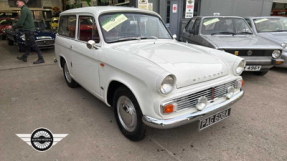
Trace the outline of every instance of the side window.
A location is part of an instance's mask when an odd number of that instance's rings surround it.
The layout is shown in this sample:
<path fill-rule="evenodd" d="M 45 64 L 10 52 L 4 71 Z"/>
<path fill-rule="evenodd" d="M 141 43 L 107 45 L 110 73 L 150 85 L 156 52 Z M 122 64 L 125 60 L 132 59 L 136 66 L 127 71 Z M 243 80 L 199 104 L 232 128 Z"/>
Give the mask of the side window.
<path fill-rule="evenodd" d="M 97 43 L 99 43 L 100 40 L 97 27 L 95 21 L 93 17 L 89 16 L 79 16 L 79 26 L 78 39 L 82 41 L 86 41 L 93 40 Z"/>
<path fill-rule="evenodd" d="M 249 19 L 245 19 L 249 26 L 252 28 L 252 25 L 250 20 Z"/>
<path fill-rule="evenodd" d="M 192 28 L 196 19 L 191 19 L 187 27 L 186 31 L 191 32 L 192 30 Z"/>
<path fill-rule="evenodd" d="M 73 38 L 75 38 L 75 34 L 76 22 L 76 16 L 61 16 L 60 21 L 59 27 L 58 31 L 59 35 L 65 36 Z"/>
<path fill-rule="evenodd" d="M 197 35 L 199 34 L 200 23 L 202 21 L 200 19 L 196 19 L 196 20 L 192 29 L 192 32 L 196 33 L 194 34 Z"/>

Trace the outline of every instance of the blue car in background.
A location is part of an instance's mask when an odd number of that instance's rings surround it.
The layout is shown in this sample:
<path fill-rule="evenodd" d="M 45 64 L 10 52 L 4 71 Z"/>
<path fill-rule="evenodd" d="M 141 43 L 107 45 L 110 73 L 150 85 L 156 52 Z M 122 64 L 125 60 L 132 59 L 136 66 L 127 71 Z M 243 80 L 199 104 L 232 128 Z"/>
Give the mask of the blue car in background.
<path fill-rule="evenodd" d="M 34 36 L 36 43 L 37 44 L 39 48 L 54 48 L 55 36 L 56 33 L 53 31 L 49 29 L 46 29 L 46 26 L 44 21 L 42 20 L 34 20 L 35 28 Z M 24 52 L 25 50 L 25 39 L 24 30 L 21 28 L 14 30 L 5 30 L 6 38 L 7 36 L 8 45 L 11 45 L 16 44 L 19 52 Z M 17 23 L 17 21 L 13 22 L 16 23 Z"/>

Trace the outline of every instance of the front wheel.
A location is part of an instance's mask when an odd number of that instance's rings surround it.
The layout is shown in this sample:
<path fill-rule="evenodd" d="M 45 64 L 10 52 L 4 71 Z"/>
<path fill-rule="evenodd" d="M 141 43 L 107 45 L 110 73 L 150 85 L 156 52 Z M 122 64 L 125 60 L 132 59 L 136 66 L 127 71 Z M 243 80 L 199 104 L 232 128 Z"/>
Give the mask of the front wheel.
<path fill-rule="evenodd" d="M 261 76 L 263 76 L 267 74 L 269 72 L 267 71 L 264 71 L 260 72 L 255 72 L 254 74 Z"/>
<path fill-rule="evenodd" d="M 67 83 L 69 87 L 74 88 L 78 87 L 79 85 L 71 76 L 66 62 L 64 62 L 63 73 L 64 73 L 64 77 L 66 81 L 66 83 Z"/>
<path fill-rule="evenodd" d="M 143 114 L 142 113 L 139 105 L 135 97 L 131 91 L 127 88 L 122 86 L 116 90 L 113 101 L 114 112 L 117 123 L 119 128 L 124 136 L 128 138 L 129 140 L 134 141 L 139 141 L 143 139 L 144 139 L 146 131 L 147 126 L 143 123 L 142 118 Z"/>

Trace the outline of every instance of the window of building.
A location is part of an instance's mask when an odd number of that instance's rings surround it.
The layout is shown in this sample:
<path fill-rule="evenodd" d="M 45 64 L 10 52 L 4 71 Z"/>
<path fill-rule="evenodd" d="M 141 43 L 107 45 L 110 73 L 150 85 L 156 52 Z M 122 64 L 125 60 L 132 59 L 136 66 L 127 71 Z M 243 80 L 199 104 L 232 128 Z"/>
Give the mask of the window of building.
<path fill-rule="evenodd" d="M 99 43 L 100 40 L 97 27 L 95 21 L 93 17 L 89 16 L 79 16 L 79 30 L 78 39 L 82 41 L 86 41 L 93 40 L 97 43 Z"/>
<path fill-rule="evenodd" d="M 59 35 L 65 36 L 73 38 L 75 38 L 75 34 L 76 22 L 76 16 L 62 16 L 60 19 L 59 29 L 58 31 Z"/>

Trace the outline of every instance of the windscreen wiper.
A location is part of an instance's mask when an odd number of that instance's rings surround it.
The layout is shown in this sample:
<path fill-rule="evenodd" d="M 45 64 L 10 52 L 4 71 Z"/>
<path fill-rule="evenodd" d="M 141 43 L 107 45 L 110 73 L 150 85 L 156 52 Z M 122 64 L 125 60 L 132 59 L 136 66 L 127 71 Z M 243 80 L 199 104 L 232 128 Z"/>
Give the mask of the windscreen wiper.
<path fill-rule="evenodd" d="M 238 32 L 240 33 L 236 33 L 236 35 L 241 34 L 250 34 L 250 35 L 254 33 L 251 32 Z"/>
<path fill-rule="evenodd" d="M 276 30 L 276 32 L 287 32 L 287 30 Z"/>
<path fill-rule="evenodd" d="M 210 35 L 223 34 L 232 34 L 234 37 L 235 33 L 231 32 L 216 32 L 218 33 L 213 33 Z"/>
<path fill-rule="evenodd" d="M 124 41 L 135 40 L 139 40 L 142 38 L 140 37 L 125 37 L 121 38 L 117 39 L 119 40 L 109 41 L 109 43 L 118 42 Z"/>
<path fill-rule="evenodd" d="M 143 36 L 139 38 L 144 39 L 148 39 L 152 38 L 157 40 L 159 38 L 155 36 Z"/>

